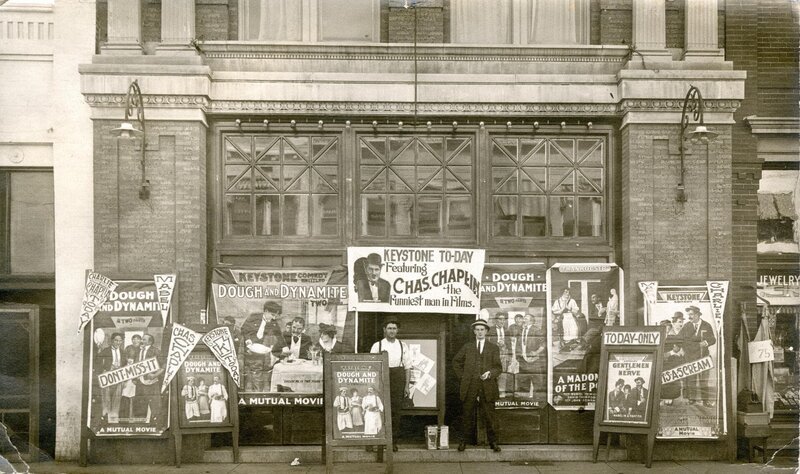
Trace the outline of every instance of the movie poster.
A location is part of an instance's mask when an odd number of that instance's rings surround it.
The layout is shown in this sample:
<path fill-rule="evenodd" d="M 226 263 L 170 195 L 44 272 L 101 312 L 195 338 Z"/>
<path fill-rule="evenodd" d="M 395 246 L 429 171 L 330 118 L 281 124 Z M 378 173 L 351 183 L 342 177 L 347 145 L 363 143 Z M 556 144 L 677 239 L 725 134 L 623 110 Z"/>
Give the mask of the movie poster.
<path fill-rule="evenodd" d="M 716 438 L 727 432 L 725 417 L 725 388 L 723 320 L 728 287 L 728 281 L 708 281 L 705 285 L 683 286 L 662 286 L 657 282 L 640 282 L 639 286 L 644 296 L 646 325 L 664 325 L 667 333 L 664 353 L 658 433 L 658 438 Z"/>
<path fill-rule="evenodd" d="M 480 290 L 485 251 L 480 249 L 406 248 L 396 247 L 348 247 L 348 267 L 351 276 L 348 282 L 350 291 L 349 308 L 356 311 L 385 312 L 436 312 L 456 314 L 477 314 L 480 309 Z"/>
<path fill-rule="evenodd" d="M 390 396 L 388 388 L 382 386 L 382 361 L 343 361 L 333 360 L 331 366 L 333 383 L 331 389 L 328 409 L 333 411 L 335 419 L 333 423 L 333 439 L 338 440 L 368 440 L 383 441 L 386 437 L 387 404 Z M 390 407 L 395 410 L 401 407 Z"/>
<path fill-rule="evenodd" d="M 602 263 L 559 263 L 547 270 L 547 338 L 550 355 L 548 361 L 548 402 L 557 410 L 594 410 L 600 359 L 601 334 L 604 327 L 624 324 L 623 303 L 623 271 L 616 264 Z"/>
<path fill-rule="evenodd" d="M 182 427 L 203 426 L 232 426 L 232 421 L 229 416 L 230 410 L 230 398 L 228 380 L 225 369 L 218 360 L 211 352 L 204 350 L 194 350 L 187 358 L 178 372 L 177 383 L 179 399 L 178 408 Z"/>
<path fill-rule="evenodd" d="M 607 373 L 607 383 L 608 393 L 605 399 L 605 403 L 603 421 L 610 423 L 647 425 L 649 402 L 653 380 L 654 359 L 652 354 L 618 353 L 609 350 L 609 355 Z"/>
<path fill-rule="evenodd" d="M 337 353 L 353 353 L 355 344 L 355 317 L 347 309 L 346 271 L 343 267 L 295 269 L 271 268 L 237 268 L 215 269 L 211 287 L 212 295 L 211 318 L 221 325 L 228 327 L 232 333 L 242 379 L 238 403 L 242 405 L 273 406 L 303 405 L 308 406 L 322 406 L 322 350 Z"/>
<path fill-rule="evenodd" d="M 169 337 L 165 330 L 166 319 L 162 315 L 162 308 L 154 280 L 115 280 L 116 286 L 91 320 L 92 344 L 89 373 L 90 379 L 87 423 L 90 430 L 97 436 L 160 436 L 169 427 L 169 391 L 161 392 L 167 346 Z"/>
<path fill-rule="evenodd" d="M 546 321 L 546 268 L 544 263 L 487 263 L 484 267 L 482 280 L 480 317 L 490 323 L 487 339 L 499 346 L 503 371 L 498 378 L 500 397 L 495 403 L 496 408 L 539 408 L 547 404 L 547 365 L 548 353 Z"/>

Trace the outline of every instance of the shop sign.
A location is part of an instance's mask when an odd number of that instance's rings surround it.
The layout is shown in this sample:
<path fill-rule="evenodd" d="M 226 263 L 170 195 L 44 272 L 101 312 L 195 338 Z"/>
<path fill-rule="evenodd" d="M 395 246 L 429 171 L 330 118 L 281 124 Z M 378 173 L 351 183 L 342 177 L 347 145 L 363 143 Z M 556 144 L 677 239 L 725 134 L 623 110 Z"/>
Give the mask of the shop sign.
<path fill-rule="evenodd" d="M 356 311 L 385 312 L 439 312 L 455 314 L 477 314 L 480 309 L 481 276 L 485 255 L 484 249 L 407 248 L 399 247 L 348 247 L 348 266 L 351 276 L 349 282 L 349 309 Z"/>
<path fill-rule="evenodd" d="M 601 335 L 606 327 L 624 325 L 623 272 L 617 265 L 605 263 L 559 263 L 547 270 L 547 341 L 549 350 L 548 367 L 548 402 L 557 410 L 594 410 L 595 406 L 600 364 Z"/>
<path fill-rule="evenodd" d="M 355 317 L 347 312 L 347 276 L 344 267 L 293 269 L 271 268 L 238 268 L 216 269 L 212 277 L 210 318 L 221 326 L 205 335 L 204 341 L 219 358 L 239 387 L 237 404 L 251 406 L 322 406 L 322 347 L 329 342 L 323 339 L 322 329 L 335 329 L 335 351 L 353 352 L 355 333 Z"/>
<path fill-rule="evenodd" d="M 93 334 L 88 367 L 89 371 L 88 402 L 86 420 L 87 426 L 95 436 L 161 436 L 169 426 L 169 392 L 161 392 L 165 368 L 168 333 L 165 329 L 166 319 L 162 311 L 163 306 L 155 280 L 113 280 L 113 289 L 98 307 L 98 311 L 88 324 Z"/>
<path fill-rule="evenodd" d="M 540 408 L 547 404 L 547 363 L 548 355 L 546 321 L 546 269 L 544 263 L 486 263 L 483 268 L 480 317 L 489 323 L 490 329 L 487 335 L 488 340 L 497 344 L 500 349 L 501 364 L 503 371 L 498 378 L 499 396 L 495 403 L 496 408 Z"/>
<path fill-rule="evenodd" d="M 728 281 L 709 281 L 705 284 L 682 286 L 664 285 L 659 282 L 643 282 L 640 286 L 645 296 L 645 324 L 664 326 L 666 333 L 657 437 L 662 438 L 717 438 L 727 433 L 725 414 L 726 407 L 725 386 L 723 322 L 727 299 Z M 648 295 L 644 288 L 655 288 Z"/>

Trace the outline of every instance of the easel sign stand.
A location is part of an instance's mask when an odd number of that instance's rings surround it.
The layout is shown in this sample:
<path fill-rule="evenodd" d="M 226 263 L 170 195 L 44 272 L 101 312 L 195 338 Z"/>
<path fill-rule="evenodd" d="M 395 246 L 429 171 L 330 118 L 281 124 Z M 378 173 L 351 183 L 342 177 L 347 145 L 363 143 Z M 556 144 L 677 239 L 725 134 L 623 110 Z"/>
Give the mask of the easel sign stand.
<path fill-rule="evenodd" d="M 593 443 L 593 462 L 597 462 L 601 434 L 606 433 L 606 461 L 608 461 L 611 433 L 620 433 L 636 435 L 645 435 L 647 439 L 645 462 L 647 468 L 651 467 L 655 440 L 658 426 L 658 408 L 659 404 L 665 328 L 661 326 L 644 326 L 640 327 L 610 327 L 604 328 L 601 347 L 601 361 L 596 400 Z"/>
<path fill-rule="evenodd" d="M 385 451 L 386 473 L 392 473 L 393 465 L 391 409 L 396 408 L 391 406 L 389 383 L 388 353 L 378 354 L 324 354 L 323 365 L 323 383 L 325 414 L 325 434 L 322 449 L 322 461 L 326 464 L 326 473 L 332 473 L 334 466 L 334 450 L 339 447 L 364 446 L 376 446 L 376 462 L 384 463 L 384 447 Z M 353 416 L 352 407 L 361 407 L 359 416 Z"/>

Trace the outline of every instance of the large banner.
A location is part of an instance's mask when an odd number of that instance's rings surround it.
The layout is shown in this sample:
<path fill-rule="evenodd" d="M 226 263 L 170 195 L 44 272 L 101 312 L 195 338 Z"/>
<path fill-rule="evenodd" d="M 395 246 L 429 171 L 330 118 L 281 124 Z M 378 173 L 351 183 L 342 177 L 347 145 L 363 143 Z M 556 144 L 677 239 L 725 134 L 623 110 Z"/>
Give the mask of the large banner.
<path fill-rule="evenodd" d="M 547 294 L 547 335 L 550 352 L 548 363 L 548 402 L 557 410 L 594 410 L 600 360 L 600 337 L 604 326 L 623 325 L 623 271 L 617 265 L 606 263 L 559 263 L 547 270 L 548 287 Z"/>
<path fill-rule="evenodd" d="M 513 264 L 487 263 L 484 267 L 482 282 L 480 317 L 489 323 L 488 339 L 499 346 L 503 371 L 498 379 L 500 398 L 495 402 L 496 408 L 539 408 L 547 404 L 547 361 L 548 357 L 546 323 L 546 268 L 544 263 Z"/>
<path fill-rule="evenodd" d="M 728 287 L 728 281 L 708 281 L 705 285 L 683 286 L 662 286 L 656 281 L 638 283 L 645 301 L 645 322 L 649 325 L 664 325 L 667 331 L 662 378 L 659 424 L 657 436 L 661 438 L 716 438 L 727 432 L 725 417 L 725 389 L 723 319 Z"/>
<path fill-rule="evenodd" d="M 394 247 L 348 247 L 348 267 L 351 277 L 348 283 L 350 288 L 349 309 L 357 311 L 382 312 L 439 312 L 455 314 L 478 314 L 480 307 L 480 290 L 485 251 L 480 249 L 409 248 Z"/>
<path fill-rule="evenodd" d="M 245 268 L 215 269 L 212 279 L 212 293 L 211 318 L 230 329 L 242 379 L 238 403 L 242 405 L 291 405 L 322 406 L 322 347 L 330 348 L 334 352 L 353 352 L 355 340 L 355 317 L 347 311 L 346 270 L 342 267 L 291 269 L 273 268 Z"/>
<path fill-rule="evenodd" d="M 162 314 L 162 308 L 155 280 L 115 280 L 116 286 L 91 320 L 90 327 L 93 335 L 92 356 L 89 363 L 89 401 L 87 423 L 90 430 L 98 436 L 162 435 L 169 426 L 169 391 L 161 392 L 165 363 L 168 335 L 165 329 L 166 319 Z"/>

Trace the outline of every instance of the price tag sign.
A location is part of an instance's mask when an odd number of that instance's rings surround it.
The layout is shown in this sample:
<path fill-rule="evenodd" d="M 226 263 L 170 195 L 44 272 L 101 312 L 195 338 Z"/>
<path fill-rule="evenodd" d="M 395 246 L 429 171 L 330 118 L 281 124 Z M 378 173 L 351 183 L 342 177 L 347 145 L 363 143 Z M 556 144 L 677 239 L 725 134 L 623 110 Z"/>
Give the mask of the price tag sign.
<path fill-rule="evenodd" d="M 774 361 L 774 354 L 773 345 L 771 340 L 766 340 L 762 341 L 748 342 L 748 347 L 751 363 L 757 363 L 770 361 Z"/>

